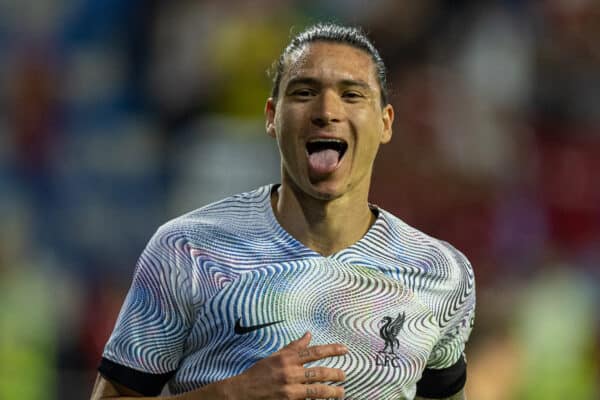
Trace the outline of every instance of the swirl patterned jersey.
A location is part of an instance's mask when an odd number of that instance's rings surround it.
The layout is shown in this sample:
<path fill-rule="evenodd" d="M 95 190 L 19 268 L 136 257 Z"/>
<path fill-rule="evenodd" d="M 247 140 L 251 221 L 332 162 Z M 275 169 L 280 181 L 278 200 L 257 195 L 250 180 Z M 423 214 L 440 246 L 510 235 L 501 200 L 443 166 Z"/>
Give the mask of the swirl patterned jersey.
<path fill-rule="evenodd" d="M 314 335 L 311 344 L 345 343 L 350 352 L 343 356 L 324 359 L 311 364 L 340 368 L 346 372 L 345 390 L 347 399 L 413 399 L 425 371 L 443 371 L 460 364 L 464 367 L 463 353 L 472 325 L 475 304 L 474 275 L 468 260 L 449 244 L 425 235 L 384 210 L 376 209 L 377 219 L 365 236 L 355 244 L 326 258 L 295 240 L 278 224 L 271 207 L 270 196 L 273 186 L 265 186 L 254 191 L 230 197 L 177 218 L 159 228 L 140 257 L 131 287 L 103 355 L 103 361 L 138 374 L 166 377 L 171 393 L 180 393 L 238 374 L 309 330 Z M 99 369 L 110 378 L 110 369 Z"/>

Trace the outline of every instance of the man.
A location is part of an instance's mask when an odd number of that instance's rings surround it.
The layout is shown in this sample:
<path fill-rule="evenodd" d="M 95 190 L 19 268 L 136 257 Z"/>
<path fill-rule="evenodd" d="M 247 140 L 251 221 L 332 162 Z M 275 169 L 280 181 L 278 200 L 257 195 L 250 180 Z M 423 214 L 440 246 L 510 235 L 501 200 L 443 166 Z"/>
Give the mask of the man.
<path fill-rule="evenodd" d="M 140 258 L 131 288 L 103 356 L 92 399 L 156 396 L 167 382 L 177 399 L 285 399 L 330 398 L 363 399 L 461 398 L 467 370 L 462 353 L 472 325 L 475 301 L 473 271 L 464 256 L 450 245 L 423 234 L 367 201 L 374 159 L 380 144 L 388 142 L 392 136 L 393 108 L 387 103 L 385 69 L 377 51 L 360 30 L 333 25 L 316 25 L 295 37 L 280 57 L 271 98 L 266 103 L 266 132 L 277 140 L 281 158 L 281 184 L 267 186 L 223 200 L 170 221 L 157 231 Z"/>

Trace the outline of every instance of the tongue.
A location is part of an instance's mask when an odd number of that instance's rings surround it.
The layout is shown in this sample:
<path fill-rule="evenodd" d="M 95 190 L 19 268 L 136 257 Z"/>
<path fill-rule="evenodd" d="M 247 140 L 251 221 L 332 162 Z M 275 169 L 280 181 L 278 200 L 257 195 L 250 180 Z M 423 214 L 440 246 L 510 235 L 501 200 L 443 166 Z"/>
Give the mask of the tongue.
<path fill-rule="evenodd" d="M 339 155 L 338 151 L 330 149 L 319 151 L 310 154 L 308 159 L 311 169 L 315 172 L 319 174 L 328 174 L 334 171 L 338 165 L 339 159 Z"/>

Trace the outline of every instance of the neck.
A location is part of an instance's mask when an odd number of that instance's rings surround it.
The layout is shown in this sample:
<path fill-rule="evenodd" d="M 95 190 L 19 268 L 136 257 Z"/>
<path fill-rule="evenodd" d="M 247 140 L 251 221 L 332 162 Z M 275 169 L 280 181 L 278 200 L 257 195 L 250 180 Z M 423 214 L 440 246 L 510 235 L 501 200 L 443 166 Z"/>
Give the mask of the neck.
<path fill-rule="evenodd" d="M 288 184 L 284 181 L 277 192 L 272 193 L 271 202 L 274 213 L 280 225 L 295 238 L 309 248 L 325 256 L 335 253 L 350 246 L 362 238 L 376 219 L 368 204 L 368 189 L 363 193 L 347 194 L 332 200 L 323 200 L 314 198 Z"/>

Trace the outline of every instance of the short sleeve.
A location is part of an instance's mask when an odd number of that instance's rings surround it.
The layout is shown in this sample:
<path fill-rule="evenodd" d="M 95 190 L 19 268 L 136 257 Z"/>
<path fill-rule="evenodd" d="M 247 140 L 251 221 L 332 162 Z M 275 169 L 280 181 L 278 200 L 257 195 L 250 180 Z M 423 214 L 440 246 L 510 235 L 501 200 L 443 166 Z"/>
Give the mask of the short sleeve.
<path fill-rule="evenodd" d="M 474 323 L 475 311 L 475 283 L 473 269 L 465 256 L 447 243 L 444 243 L 451 268 L 450 277 L 440 290 L 442 294 L 440 301 L 438 319 L 441 330 L 441 336 L 431 352 L 426 368 L 421 379 L 417 385 L 417 394 L 424 397 L 437 398 L 447 397 L 459 391 L 464 385 L 466 381 L 466 358 L 464 354 L 465 346 L 468 340 Z"/>
<path fill-rule="evenodd" d="M 132 283 L 119 315 L 113 332 L 104 349 L 103 358 L 119 366 L 130 368 L 138 372 L 160 375 L 171 373 L 177 369 L 183 353 L 186 340 L 193 322 L 194 314 L 192 304 L 191 260 L 187 241 L 185 235 L 167 224 L 159 229 L 148 243 L 137 263 Z M 119 382 L 125 385 L 129 382 Z"/>

